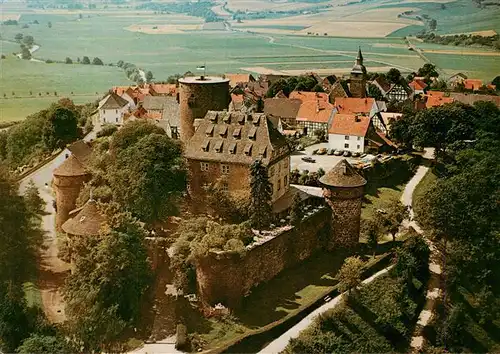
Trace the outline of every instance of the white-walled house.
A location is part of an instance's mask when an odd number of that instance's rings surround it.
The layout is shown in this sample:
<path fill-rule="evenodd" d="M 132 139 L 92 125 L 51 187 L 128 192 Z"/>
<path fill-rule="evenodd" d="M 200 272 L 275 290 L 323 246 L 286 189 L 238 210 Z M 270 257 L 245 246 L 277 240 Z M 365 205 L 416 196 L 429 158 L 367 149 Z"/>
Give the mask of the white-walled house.
<path fill-rule="evenodd" d="M 131 110 L 133 110 L 137 108 L 137 106 L 132 96 L 126 91 L 121 96 L 121 98 L 126 99 L 129 104 L 130 111 Z"/>
<path fill-rule="evenodd" d="M 333 119 L 333 121 L 328 133 L 329 133 L 328 139 L 329 147 L 334 149 L 361 153 L 365 152 L 365 145 L 367 145 L 366 138 L 371 121 L 370 117 L 366 116 L 351 114 L 336 114 Z"/>
<path fill-rule="evenodd" d="M 102 125 L 106 124 L 123 125 L 124 114 L 130 111 L 130 103 L 125 99 L 112 92 L 102 100 L 100 102 L 97 110 L 98 112 L 98 123 Z"/>

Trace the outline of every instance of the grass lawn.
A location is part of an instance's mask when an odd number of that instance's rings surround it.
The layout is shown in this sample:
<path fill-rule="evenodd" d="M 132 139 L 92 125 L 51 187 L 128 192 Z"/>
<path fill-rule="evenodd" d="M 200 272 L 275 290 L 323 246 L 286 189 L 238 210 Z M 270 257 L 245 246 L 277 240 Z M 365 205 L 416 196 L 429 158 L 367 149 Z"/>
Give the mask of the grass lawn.
<path fill-rule="evenodd" d="M 414 192 L 413 193 L 413 203 L 412 208 L 417 208 L 416 210 L 418 210 L 418 205 L 419 201 L 424 195 L 428 189 L 437 179 L 437 176 L 433 171 L 431 167 L 422 179 L 415 188 Z"/>
<path fill-rule="evenodd" d="M 390 205 L 400 200 L 405 184 L 399 184 L 389 187 L 383 187 L 377 188 L 375 192 L 371 194 L 366 194 L 363 201 L 361 219 L 366 220 L 373 219 L 376 215 L 376 209 L 385 209 Z"/>

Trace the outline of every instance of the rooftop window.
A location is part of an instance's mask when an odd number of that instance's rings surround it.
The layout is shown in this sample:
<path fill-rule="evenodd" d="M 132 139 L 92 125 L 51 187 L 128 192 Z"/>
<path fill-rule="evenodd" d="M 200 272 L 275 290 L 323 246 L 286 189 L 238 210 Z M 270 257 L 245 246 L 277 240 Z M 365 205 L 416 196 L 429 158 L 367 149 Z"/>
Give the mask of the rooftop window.
<path fill-rule="evenodd" d="M 241 127 L 236 127 L 234 131 L 233 132 L 233 137 L 237 139 L 240 139 L 241 137 Z"/>
<path fill-rule="evenodd" d="M 212 123 L 216 123 L 217 122 L 218 114 L 219 113 L 215 113 L 210 116 L 210 120 Z"/>
<path fill-rule="evenodd" d="M 244 114 L 240 114 L 238 117 L 238 123 L 240 124 L 244 124 L 245 122 L 245 116 Z"/>
<path fill-rule="evenodd" d="M 202 147 L 203 151 L 208 152 L 209 148 L 209 145 L 210 141 L 211 140 L 207 139 L 203 142 Z"/>
<path fill-rule="evenodd" d="M 246 156 L 251 156 L 252 147 L 253 145 L 252 143 L 248 143 L 245 147 L 244 152 Z"/>
<path fill-rule="evenodd" d="M 257 127 L 252 127 L 249 132 L 248 135 L 249 138 L 253 140 L 257 139 L 256 138 Z"/>
<path fill-rule="evenodd" d="M 208 136 L 213 136 L 214 128 L 215 125 L 213 124 L 209 124 L 206 129 L 205 134 Z"/>
<path fill-rule="evenodd" d="M 217 153 L 221 153 L 222 152 L 223 140 L 218 140 L 215 145 L 215 150 Z"/>
<path fill-rule="evenodd" d="M 229 113 L 225 115 L 223 119 L 224 123 L 229 124 L 231 120 L 231 113 Z"/>
<path fill-rule="evenodd" d="M 220 127 L 219 134 L 221 136 L 226 136 L 228 128 L 227 125 L 224 125 Z"/>
<path fill-rule="evenodd" d="M 237 144 L 236 142 L 232 142 L 229 146 L 229 151 L 231 154 L 235 154 L 236 152 Z"/>

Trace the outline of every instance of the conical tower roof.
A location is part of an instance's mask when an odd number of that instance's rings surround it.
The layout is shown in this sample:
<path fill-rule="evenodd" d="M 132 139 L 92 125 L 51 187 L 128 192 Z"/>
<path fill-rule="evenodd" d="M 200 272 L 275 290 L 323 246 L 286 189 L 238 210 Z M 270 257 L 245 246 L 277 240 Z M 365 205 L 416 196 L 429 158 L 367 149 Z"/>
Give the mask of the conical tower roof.
<path fill-rule="evenodd" d="M 362 48 L 358 47 L 358 54 L 356 59 L 358 63 L 362 65 L 363 63 L 363 58 L 362 54 L 361 49 Z"/>
<path fill-rule="evenodd" d="M 359 46 L 358 52 L 355 63 L 351 71 L 351 73 L 359 73 L 364 74 L 366 73 L 366 69 L 364 65 L 363 64 L 363 56 L 361 52 L 361 48 Z"/>
<path fill-rule="evenodd" d="M 105 216 L 98 210 L 95 200 L 90 199 L 84 206 L 73 218 L 67 220 L 62 226 L 63 231 L 69 234 L 77 236 L 94 236 L 99 234 L 100 229 L 102 225 L 106 220 Z"/>
<path fill-rule="evenodd" d="M 78 160 L 74 155 L 70 155 L 60 166 L 56 168 L 53 172 L 54 176 L 70 177 L 75 176 L 83 176 L 89 174 L 84 167 Z"/>
<path fill-rule="evenodd" d="M 343 159 L 334 166 L 330 171 L 320 178 L 320 183 L 326 186 L 331 187 L 359 187 L 364 186 L 367 182 L 362 176 L 358 174 L 354 168 L 348 163 L 346 159 Z"/>

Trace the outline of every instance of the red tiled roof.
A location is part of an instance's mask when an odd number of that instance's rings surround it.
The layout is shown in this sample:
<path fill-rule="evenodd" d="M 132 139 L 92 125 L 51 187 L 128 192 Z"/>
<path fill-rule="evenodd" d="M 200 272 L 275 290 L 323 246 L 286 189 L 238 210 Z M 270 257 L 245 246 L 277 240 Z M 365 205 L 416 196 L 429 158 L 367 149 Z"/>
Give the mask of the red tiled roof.
<path fill-rule="evenodd" d="M 112 89 L 113 92 L 120 96 L 130 88 L 129 86 L 114 86 Z"/>
<path fill-rule="evenodd" d="M 370 113 L 371 110 L 375 102 L 375 98 L 355 98 L 349 97 L 345 98 L 343 97 L 335 98 L 335 105 L 339 113 L 343 114 L 354 113 Z"/>
<path fill-rule="evenodd" d="M 465 89 L 474 90 L 478 90 L 483 84 L 482 80 L 476 79 L 466 79 L 462 82 L 464 83 Z"/>
<path fill-rule="evenodd" d="M 366 136 L 370 123 L 371 119 L 366 116 L 357 116 L 353 114 L 336 114 L 333 119 L 333 123 L 329 130 L 329 134 L 334 134 L 356 136 Z"/>
<path fill-rule="evenodd" d="M 429 108 L 443 105 L 448 103 L 452 103 L 454 101 L 453 98 L 449 97 L 439 96 L 434 96 L 430 95 L 432 96 L 428 96 L 426 103 L 426 108 Z"/>
<path fill-rule="evenodd" d="M 150 84 L 149 88 L 155 91 L 155 92 L 159 94 L 170 95 L 175 95 L 177 92 L 177 88 L 175 84 Z"/>
<path fill-rule="evenodd" d="M 237 86 L 240 82 L 245 84 L 252 81 L 255 81 L 254 77 L 250 74 L 240 73 L 238 74 L 225 74 L 225 77 L 230 80 L 230 86 L 233 87 Z"/>
<path fill-rule="evenodd" d="M 237 103 L 242 103 L 244 100 L 244 95 L 242 94 L 231 94 L 231 98 L 232 102 Z"/>
<path fill-rule="evenodd" d="M 296 120 L 299 121 L 303 121 L 323 123 L 328 123 L 330 117 L 333 111 L 334 107 L 330 103 L 322 101 L 318 99 L 313 101 L 306 101 L 301 104 L 298 112 Z"/>
<path fill-rule="evenodd" d="M 329 101 L 328 94 L 327 94 L 323 92 L 314 92 L 298 91 L 294 91 L 290 93 L 289 98 L 292 99 L 298 99 L 302 101 L 302 102 L 309 101 L 316 101 L 318 98 L 322 101 L 327 102 Z"/>
<path fill-rule="evenodd" d="M 407 85 L 413 89 L 414 90 L 423 90 L 428 86 L 424 81 L 415 79 Z"/>
<path fill-rule="evenodd" d="M 444 96 L 444 92 L 438 91 L 428 91 L 427 94 L 427 96 L 432 97 L 442 97 Z"/>

